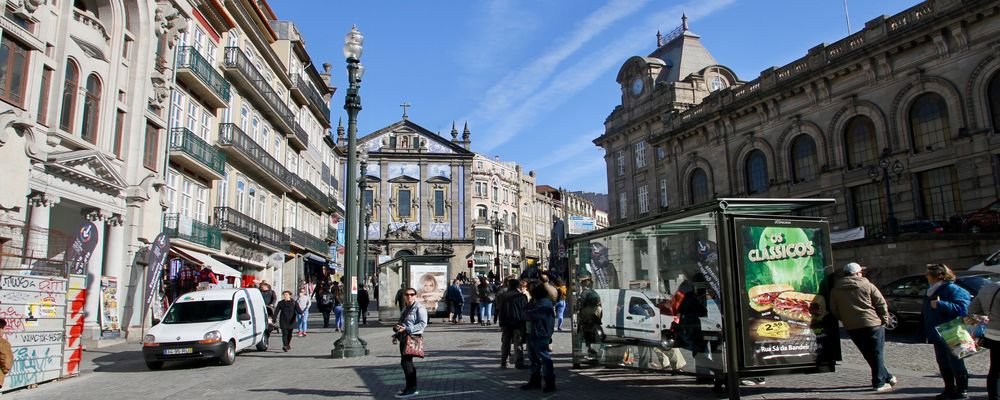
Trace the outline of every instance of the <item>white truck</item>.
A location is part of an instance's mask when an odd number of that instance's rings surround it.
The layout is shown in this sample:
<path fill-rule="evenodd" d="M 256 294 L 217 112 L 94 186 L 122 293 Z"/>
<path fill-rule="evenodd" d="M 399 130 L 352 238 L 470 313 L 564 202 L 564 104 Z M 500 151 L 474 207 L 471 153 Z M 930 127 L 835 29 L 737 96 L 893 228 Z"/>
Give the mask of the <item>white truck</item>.
<path fill-rule="evenodd" d="M 161 323 L 149 329 L 143 338 L 143 354 L 147 367 L 153 370 L 161 369 L 165 361 L 189 359 L 215 359 L 225 366 L 234 363 L 237 352 L 251 348 L 266 352 L 269 342 L 268 314 L 260 290 L 255 288 L 239 289 L 217 289 L 191 292 L 183 295 L 171 305 Z"/>
<path fill-rule="evenodd" d="M 673 322 L 672 316 L 662 314 L 659 309 L 643 291 L 628 289 L 595 289 L 601 299 L 602 307 L 602 340 L 606 342 L 641 343 L 662 347 L 668 349 L 674 345 L 670 332 Z"/>

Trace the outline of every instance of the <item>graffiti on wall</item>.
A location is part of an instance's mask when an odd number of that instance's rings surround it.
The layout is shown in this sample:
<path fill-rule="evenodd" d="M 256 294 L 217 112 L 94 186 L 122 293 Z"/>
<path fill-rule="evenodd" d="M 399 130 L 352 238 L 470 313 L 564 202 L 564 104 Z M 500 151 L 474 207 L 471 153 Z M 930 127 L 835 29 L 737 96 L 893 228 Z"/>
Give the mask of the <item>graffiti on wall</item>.
<path fill-rule="evenodd" d="M 8 275 L 0 275 L 0 318 L 6 319 L 7 325 L 1 333 L 10 342 L 14 356 L 14 363 L 3 384 L 3 390 L 15 389 L 61 377 L 65 341 L 66 279 L 51 277 Z"/>

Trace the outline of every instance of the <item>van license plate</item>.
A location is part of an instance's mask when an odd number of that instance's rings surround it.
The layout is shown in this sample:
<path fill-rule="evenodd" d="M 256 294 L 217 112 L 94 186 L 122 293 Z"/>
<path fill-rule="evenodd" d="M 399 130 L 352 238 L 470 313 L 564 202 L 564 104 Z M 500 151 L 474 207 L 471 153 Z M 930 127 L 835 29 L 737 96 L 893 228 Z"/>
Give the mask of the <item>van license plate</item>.
<path fill-rule="evenodd" d="M 189 354 L 193 353 L 193 349 L 191 348 L 177 348 L 173 349 L 165 349 L 164 351 L 164 355 L 172 355 L 185 354 Z"/>

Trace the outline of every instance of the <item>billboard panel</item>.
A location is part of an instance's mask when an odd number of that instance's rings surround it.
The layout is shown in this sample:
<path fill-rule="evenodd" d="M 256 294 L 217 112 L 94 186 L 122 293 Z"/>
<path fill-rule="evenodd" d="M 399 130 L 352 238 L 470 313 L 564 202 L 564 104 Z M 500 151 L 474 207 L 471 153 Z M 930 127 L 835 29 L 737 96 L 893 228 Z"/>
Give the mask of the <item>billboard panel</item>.
<path fill-rule="evenodd" d="M 824 342 L 838 334 L 835 323 L 830 329 L 826 299 L 827 277 L 832 265 L 827 222 L 756 218 L 734 218 L 739 279 L 736 284 L 740 287 L 741 334 L 743 342 L 743 365 L 749 368 L 771 366 L 789 366 L 814 363 L 824 360 Z"/>
<path fill-rule="evenodd" d="M 443 311 L 445 305 L 443 300 L 444 292 L 447 287 L 447 264 L 410 264 L 410 287 L 416 289 L 417 293 L 417 301 L 421 302 L 430 314 L 434 314 L 440 306 Z"/>
<path fill-rule="evenodd" d="M 569 234 L 580 234 L 592 231 L 596 229 L 596 224 L 594 219 L 581 216 L 571 215 L 569 217 Z"/>

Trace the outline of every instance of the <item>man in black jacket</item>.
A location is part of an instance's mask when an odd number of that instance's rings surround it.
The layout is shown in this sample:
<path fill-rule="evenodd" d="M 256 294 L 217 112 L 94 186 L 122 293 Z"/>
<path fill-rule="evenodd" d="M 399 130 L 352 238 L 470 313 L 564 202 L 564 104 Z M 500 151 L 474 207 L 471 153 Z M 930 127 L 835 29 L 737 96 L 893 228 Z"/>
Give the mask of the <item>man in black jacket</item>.
<path fill-rule="evenodd" d="M 519 369 L 525 368 L 523 351 L 522 346 L 525 323 L 524 311 L 528 301 L 527 297 L 518 290 L 519 284 L 518 279 L 509 279 L 507 283 L 508 289 L 496 296 L 499 324 L 502 330 L 501 361 L 501 368 L 506 368 L 512 342 L 514 345 L 515 367 Z"/>

